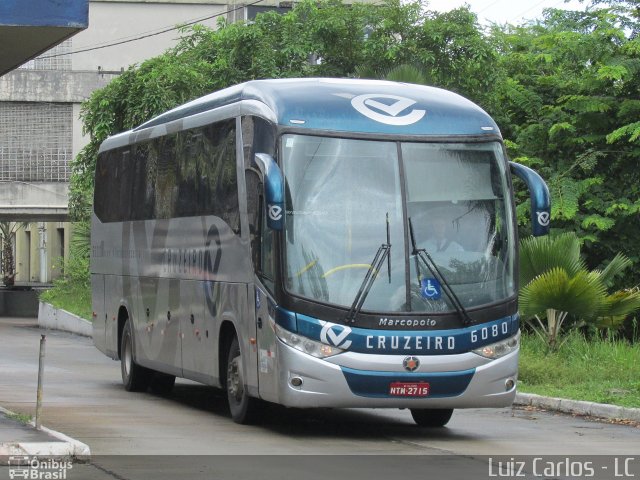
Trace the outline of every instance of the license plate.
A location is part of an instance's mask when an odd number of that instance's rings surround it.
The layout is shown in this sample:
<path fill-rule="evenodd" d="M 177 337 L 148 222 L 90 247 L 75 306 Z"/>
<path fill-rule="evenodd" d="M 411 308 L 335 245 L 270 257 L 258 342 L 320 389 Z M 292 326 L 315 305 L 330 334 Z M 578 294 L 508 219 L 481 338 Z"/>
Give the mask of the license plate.
<path fill-rule="evenodd" d="M 420 383 L 392 382 L 389 388 L 389 393 L 391 396 L 414 397 L 424 397 L 429 395 L 429 383 L 420 382 Z"/>

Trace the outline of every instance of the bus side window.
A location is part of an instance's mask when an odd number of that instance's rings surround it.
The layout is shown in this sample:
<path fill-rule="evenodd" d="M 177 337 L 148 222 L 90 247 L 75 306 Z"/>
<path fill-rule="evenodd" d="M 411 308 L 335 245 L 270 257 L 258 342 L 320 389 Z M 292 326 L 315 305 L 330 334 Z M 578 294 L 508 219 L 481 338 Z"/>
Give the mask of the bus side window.
<path fill-rule="evenodd" d="M 154 217 L 155 201 L 155 190 L 157 159 L 155 156 L 150 154 L 150 144 L 147 142 L 133 146 L 133 160 L 134 176 L 132 191 L 131 220 L 147 220 Z"/>
<path fill-rule="evenodd" d="M 245 178 L 247 198 L 247 212 L 249 227 L 249 236 L 251 248 L 251 253 L 254 267 L 258 272 L 260 263 L 260 191 L 262 187 L 259 175 L 254 169 L 245 169 Z"/>
<path fill-rule="evenodd" d="M 204 127 L 204 147 L 206 154 L 201 174 L 199 201 L 205 206 L 203 211 L 210 212 L 224 220 L 236 234 L 240 235 L 240 225 L 236 167 L 236 138 L 235 119 L 231 119 L 212 124 Z"/>
<path fill-rule="evenodd" d="M 129 148 L 127 148 L 122 150 L 118 163 L 119 181 L 120 185 L 119 200 L 115 206 L 117 210 L 117 215 L 119 219 L 129 220 L 131 212 L 131 196 L 133 173 L 133 168 L 131 152 Z"/>
<path fill-rule="evenodd" d="M 247 201 L 247 211 L 252 264 L 256 273 L 259 274 L 261 269 L 260 256 L 260 228 L 261 216 L 260 218 L 261 206 L 260 201 L 262 186 L 260 175 L 254 160 L 254 119 L 250 116 L 242 117 L 241 125 L 245 171 L 245 181 Z"/>
<path fill-rule="evenodd" d="M 176 135 L 172 135 L 152 141 L 153 154 L 157 159 L 154 208 L 154 217 L 157 219 L 169 219 L 175 217 L 177 201 L 177 167 L 175 157 L 175 151 Z"/>
<path fill-rule="evenodd" d="M 95 187 L 94 192 L 94 209 L 97 217 L 104 222 L 113 221 L 111 217 L 112 209 L 109 209 L 109 194 L 114 193 L 114 189 L 109 187 L 117 185 L 114 177 L 115 173 L 115 169 L 111 167 L 114 154 L 112 150 L 98 155 L 96 171 Z"/>

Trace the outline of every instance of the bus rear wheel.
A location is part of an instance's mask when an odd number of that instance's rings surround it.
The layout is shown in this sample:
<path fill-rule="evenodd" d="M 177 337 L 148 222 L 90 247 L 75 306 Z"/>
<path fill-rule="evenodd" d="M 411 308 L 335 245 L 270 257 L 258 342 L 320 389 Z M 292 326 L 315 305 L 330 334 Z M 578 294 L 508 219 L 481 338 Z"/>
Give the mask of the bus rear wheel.
<path fill-rule="evenodd" d="M 243 361 L 237 337 L 234 337 L 230 345 L 227 358 L 226 381 L 226 390 L 229 407 L 232 419 L 237 423 L 242 424 L 249 424 L 257 422 L 260 417 L 262 404 L 259 399 L 249 396 L 244 379 L 244 368 Z"/>
<path fill-rule="evenodd" d="M 127 318 L 123 331 L 121 341 L 121 374 L 125 390 L 136 392 L 145 391 L 148 387 L 152 377 L 153 372 L 135 363 L 133 351 L 133 339 L 131 321 Z"/>
<path fill-rule="evenodd" d="M 417 425 L 424 427 L 428 427 L 432 428 L 445 426 L 451 418 L 453 413 L 453 409 L 410 409 L 413 418 Z"/>

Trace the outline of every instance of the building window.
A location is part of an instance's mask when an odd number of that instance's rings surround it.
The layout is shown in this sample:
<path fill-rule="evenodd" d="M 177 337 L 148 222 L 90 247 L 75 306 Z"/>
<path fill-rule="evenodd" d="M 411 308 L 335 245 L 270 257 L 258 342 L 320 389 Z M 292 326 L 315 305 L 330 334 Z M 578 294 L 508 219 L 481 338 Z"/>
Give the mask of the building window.
<path fill-rule="evenodd" d="M 0 181 L 26 181 L 67 182 L 70 175 L 70 168 L 69 164 L 72 159 L 72 138 L 73 108 L 72 104 L 52 103 L 0 102 L 0 174 Z"/>
<path fill-rule="evenodd" d="M 72 69 L 70 52 L 72 51 L 72 39 L 69 38 L 32 60 L 31 60 L 19 67 L 19 69 L 36 70 L 70 70 Z"/>
<path fill-rule="evenodd" d="M 65 232 L 64 228 L 57 228 L 58 243 L 59 247 L 58 251 L 58 255 L 63 262 L 64 260 L 64 250 L 65 236 Z"/>

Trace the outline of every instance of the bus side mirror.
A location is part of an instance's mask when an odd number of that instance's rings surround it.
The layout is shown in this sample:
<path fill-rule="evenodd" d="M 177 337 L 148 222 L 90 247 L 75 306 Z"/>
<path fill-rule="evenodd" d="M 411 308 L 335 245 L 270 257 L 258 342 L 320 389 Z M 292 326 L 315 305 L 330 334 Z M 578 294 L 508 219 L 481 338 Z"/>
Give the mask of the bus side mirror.
<path fill-rule="evenodd" d="M 551 208 L 549 191 L 546 184 L 539 174 L 530 168 L 514 162 L 510 162 L 511 173 L 515 175 L 524 181 L 528 188 L 531 200 L 531 219 L 533 234 L 535 236 L 548 235 L 550 227 L 550 216 Z"/>
<path fill-rule="evenodd" d="M 264 190 L 267 212 L 267 224 L 269 228 L 280 231 L 284 228 L 284 182 L 282 172 L 271 155 L 260 153 L 255 154 L 255 160 L 263 176 Z"/>

